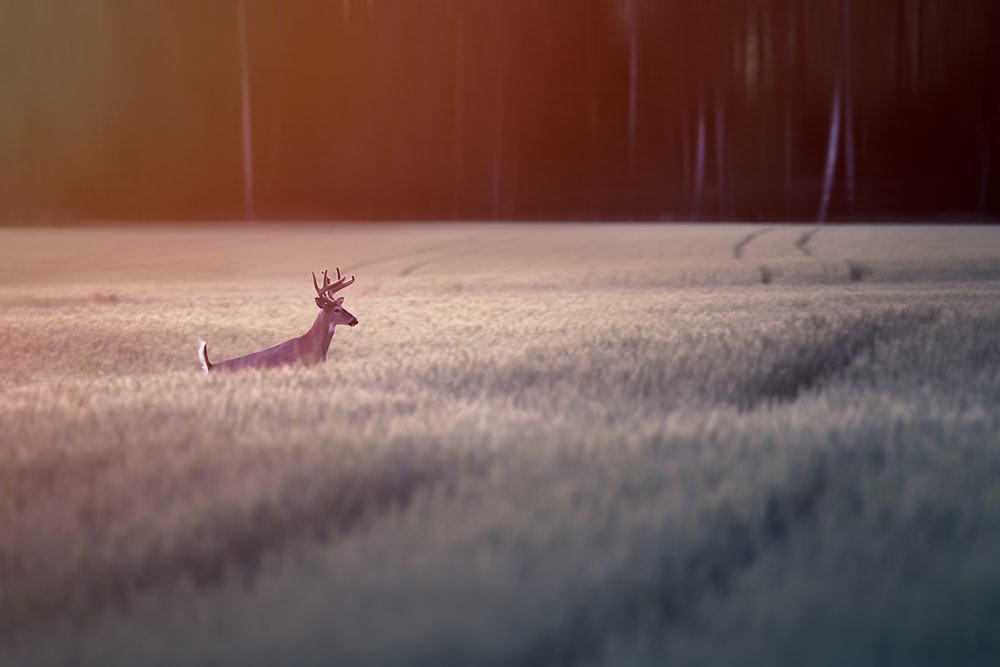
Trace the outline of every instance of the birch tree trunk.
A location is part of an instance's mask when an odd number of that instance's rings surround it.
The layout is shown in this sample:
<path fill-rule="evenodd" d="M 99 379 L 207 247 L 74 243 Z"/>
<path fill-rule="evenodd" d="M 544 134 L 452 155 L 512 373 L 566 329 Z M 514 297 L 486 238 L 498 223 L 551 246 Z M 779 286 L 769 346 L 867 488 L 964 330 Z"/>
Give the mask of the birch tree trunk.
<path fill-rule="evenodd" d="M 828 139 L 826 161 L 820 207 L 817 217 L 817 223 L 825 223 L 831 197 L 838 155 L 841 108 L 842 78 L 838 77 L 832 102 L 831 117 Z"/>

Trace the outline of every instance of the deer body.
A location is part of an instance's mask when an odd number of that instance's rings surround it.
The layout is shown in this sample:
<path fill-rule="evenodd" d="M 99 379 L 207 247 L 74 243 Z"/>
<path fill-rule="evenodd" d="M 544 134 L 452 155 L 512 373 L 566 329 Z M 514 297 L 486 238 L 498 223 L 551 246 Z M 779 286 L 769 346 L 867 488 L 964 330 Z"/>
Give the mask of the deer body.
<path fill-rule="evenodd" d="M 314 284 L 318 294 L 316 301 L 320 311 L 310 329 L 302 335 L 260 351 L 233 358 L 217 363 L 209 362 L 206 341 L 201 341 L 199 349 L 199 357 L 203 369 L 206 373 L 222 370 L 232 371 L 250 368 L 266 368 L 293 364 L 314 365 L 326 361 L 329 348 L 337 325 L 342 324 L 353 327 L 358 324 L 358 319 L 342 307 L 343 297 L 329 298 L 331 294 L 351 284 L 354 280 L 353 275 L 350 280 L 341 277 L 339 269 L 337 269 L 338 281 L 331 284 L 324 270 L 324 287 L 320 288 L 313 273 Z"/>

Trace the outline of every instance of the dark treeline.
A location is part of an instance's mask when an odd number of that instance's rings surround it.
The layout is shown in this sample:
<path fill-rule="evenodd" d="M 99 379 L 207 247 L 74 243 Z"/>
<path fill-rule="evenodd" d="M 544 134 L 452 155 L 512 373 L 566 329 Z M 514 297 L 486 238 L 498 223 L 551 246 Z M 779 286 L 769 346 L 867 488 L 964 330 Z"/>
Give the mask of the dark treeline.
<path fill-rule="evenodd" d="M 591 0 L 76 0 L 0 3 L 0 218 L 12 222 L 98 220 L 229 219 L 860 219 L 986 219 L 1000 215 L 1000 58 L 991 42 L 1000 26 L 1000 2 L 989 0 Z"/>

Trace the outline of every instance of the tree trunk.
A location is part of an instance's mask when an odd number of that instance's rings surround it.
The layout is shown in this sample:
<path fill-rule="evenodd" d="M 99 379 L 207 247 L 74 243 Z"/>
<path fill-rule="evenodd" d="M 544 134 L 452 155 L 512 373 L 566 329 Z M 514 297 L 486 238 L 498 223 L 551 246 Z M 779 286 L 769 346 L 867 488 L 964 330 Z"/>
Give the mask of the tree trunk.
<path fill-rule="evenodd" d="M 838 154 L 841 107 L 842 82 L 841 77 L 837 78 L 832 103 L 825 170 L 820 208 L 817 217 L 817 222 L 822 223 L 826 221 L 827 214 L 833 186 Z"/>
<path fill-rule="evenodd" d="M 906 83 L 908 71 L 907 44 L 906 34 L 907 20 L 906 0 L 896 0 L 895 9 L 893 13 L 895 30 L 893 35 L 894 55 L 894 83 L 897 97 L 902 97 L 906 88 Z"/>
<path fill-rule="evenodd" d="M 980 216 L 986 216 L 989 202 L 991 160 L 991 137 L 986 124 L 983 119 L 983 114 L 981 110 L 978 125 L 978 131 L 980 186 L 978 196 L 977 211 Z"/>
<path fill-rule="evenodd" d="M 723 217 L 727 214 L 726 197 L 726 181 L 725 119 L 724 99 L 721 84 L 715 100 L 715 132 L 716 160 L 716 177 L 718 193 L 719 218 Z"/>
<path fill-rule="evenodd" d="M 585 10 L 587 19 L 586 40 L 586 65 L 587 87 L 588 121 L 588 172 L 590 183 L 589 191 L 590 195 L 589 205 L 591 219 L 599 219 L 601 182 L 600 163 L 596 148 L 599 143 L 600 133 L 600 121 L 598 111 L 598 88 L 595 79 L 595 63 L 597 59 L 595 54 L 593 5 L 588 3 Z"/>
<path fill-rule="evenodd" d="M 849 211 L 853 213 L 856 200 L 855 144 L 854 135 L 854 122 L 851 65 L 851 0 L 843 0 L 843 65 L 844 109 L 843 117 L 844 131 L 845 166 L 845 175 L 846 197 Z"/>
<path fill-rule="evenodd" d="M 502 168 L 504 125 L 504 104 L 505 90 L 502 64 L 497 80 L 496 118 L 494 144 L 492 187 L 492 216 L 495 221 L 499 219 L 501 188 L 502 180 Z"/>
<path fill-rule="evenodd" d="M 855 208 L 857 187 L 855 151 L 854 125 L 852 96 L 849 84 L 845 86 L 844 100 L 845 106 L 843 124 L 844 122 L 845 174 L 846 197 L 849 211 L 853 212 Z"/>
<path fill-rule="evenodd" d="M 242 99 L 242 137 L 243 159 L 244 195 L 244 213 L 247 219 L 252 220 L 255 216 L 254 179 L 251 121 L 248 51 L 245 9 L 245 0 L 240 0 L 238 8 L 238 16 L 240 39 L 241 85 Z"/>
<path fill-rule="evenodd" d="M 778 88 L 781 96 L 782 112 L 782 186 L 783 214 L 786 219 L 792 215 L 793 152 L 793 120 L 792 93 L 794 86 L 796 70 L 796 52 L 799 21 L 799 5 L 791 6 L 787 3 L 781 3 L 772 16 L 771 29 L 776 50 L 775 59 L 780 84 Z M 761 170 L 762 190 L 766 191 L 769 186 L 766 173 Z"/>
<path fill-rule="evenodd" d="M 637 0 L 628 0 L 629 22 L 629 92 L 628 127 L 628 216 L 635 216 L 636 195 L 637 187 L 637 114 L 638 96 L 638 15 Z"/>
<path fill-rule="evenodd" d="M 696 135 L 694 193 L 692 205 L 692 219 L 697 221 L 699 207 L 704 184 L 706 141 L 706 122 L 705 113 L 704 92 L 700 89 L 698 100 L 698 114 Z"/>
<path fill-rule="evenodd" d="M 634 177 L 636 156 L 638 85 L 638 23 L 637 0 L 629 0 L 629 94 L 628 117 L 628 141 L 630 180 Z"/>
<path fill-rule="evenodd" d="M 453 167 L 453 204 L 452 217 L 456 219 L 459 215 L 462 183 L 463 157 L 464 107 L 464 24 L 460 9 L 457 20 L 455 47 L 454 96 L 455 119 Z"/>
<path fill-rule="evenodd" d="M 783 137 L 784 151 L 783 171 L 784 211 L 787 218 L 791 209 L 792 187 L 792 169 L 793 165 L 792 156 L 792 116 L 790 95 L 786 95 L 784 106 L 784 120 L 783 125 L 784 133 Z"/>
<path fill-rule="evenodd" d="M 680 126 L 681 134 L 682 190 L 693 200 L 691 189 L 692 182 L 691 175 L 691 145 L 688 127 L 689 123 L 688 111 L 686 107 L 682 110 Z"/>

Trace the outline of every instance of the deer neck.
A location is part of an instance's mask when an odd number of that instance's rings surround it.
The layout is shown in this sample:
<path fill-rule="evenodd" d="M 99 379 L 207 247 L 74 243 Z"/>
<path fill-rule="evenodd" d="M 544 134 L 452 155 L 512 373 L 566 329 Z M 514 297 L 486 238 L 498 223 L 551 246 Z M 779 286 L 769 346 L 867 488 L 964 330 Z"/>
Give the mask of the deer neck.
<path fill-rule="evenodd" d="M 325 313 L 322 310 L 317 316 L 310 330 L 305 334 L 304 338 L 308 339 L 311 348 L 315 350 L 323 360 L 325 359 L 334 334 L 334 329 Z"/>

